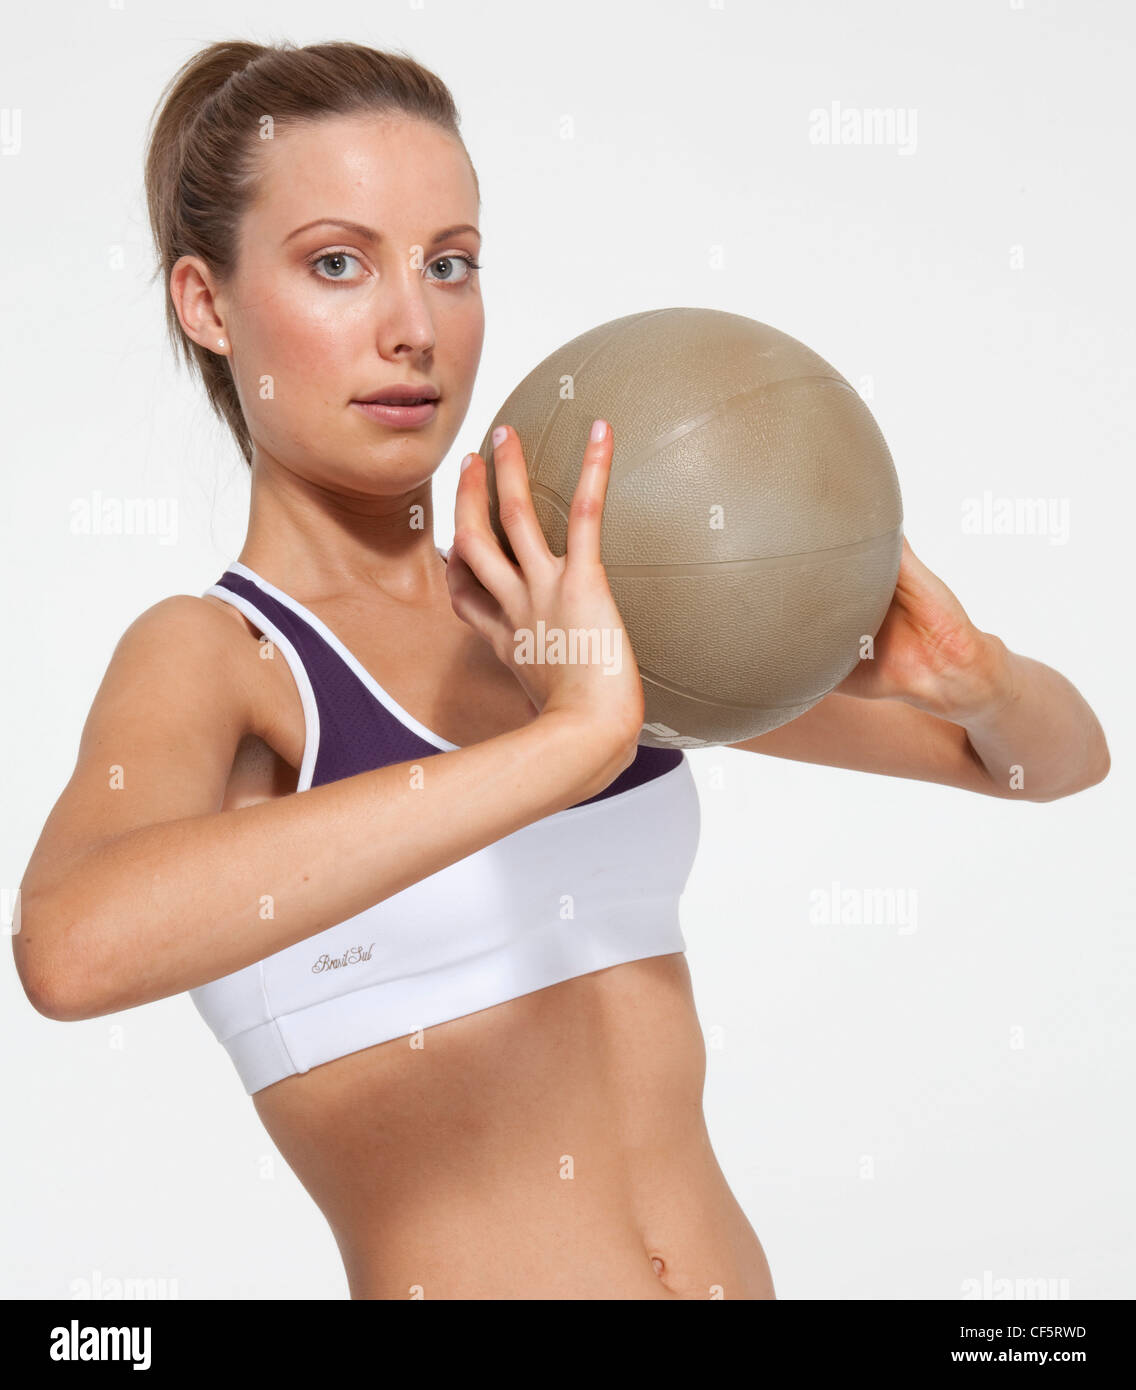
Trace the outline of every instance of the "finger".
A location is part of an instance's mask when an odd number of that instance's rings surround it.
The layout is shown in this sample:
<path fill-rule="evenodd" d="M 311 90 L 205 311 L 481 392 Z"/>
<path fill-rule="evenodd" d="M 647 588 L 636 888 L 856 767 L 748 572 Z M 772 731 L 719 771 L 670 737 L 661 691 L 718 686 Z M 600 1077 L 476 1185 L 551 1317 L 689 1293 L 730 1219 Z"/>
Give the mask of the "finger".
<path fill-rule="evenodd" d="M 601 563 L 601 542 L 603 509 L 608 486 L 613 448 L 613 432 L 608 422 L 598 419 L 593 425 L 585 451 L 580 474 L 570 508 L 568 528 L 567 553 L 568 562 Z M 602 427 L 601 438 L 594 438 L 598 427 Z"/>
<path fill-rule="evenodd" d="M 525 581 L 519 570 L 506 556 L 489 523 L 487 478 L 484 462 L 478 454 L 471 454 L 469 463 L 460 474 L 455 503 L 455 530 L 453 548 L 459 558 L 470 568 L 478 582 L 505 608 L 520 602 L 526 590 Z"/>
<path fill-rule="evenodd" d="M 455 552 L 451 551 L 447 564 L 446 578 L 453 609 L 458 617 L 492 645 L 495 639 L 496 630 L 505 624 L 499 603 L 484 587 L 470 568 Z"/>
<path fill-rule="evenodd" d="M 519 438 L 511 426 L 502 426 L 507 435 L 499 444 L 495 444 L 493 456 L 498 498 L 498 515 L 523 573 L 531 576 L 538 565 L 548 561 L 551 554 L 533 505 L 526 464 Z"/>

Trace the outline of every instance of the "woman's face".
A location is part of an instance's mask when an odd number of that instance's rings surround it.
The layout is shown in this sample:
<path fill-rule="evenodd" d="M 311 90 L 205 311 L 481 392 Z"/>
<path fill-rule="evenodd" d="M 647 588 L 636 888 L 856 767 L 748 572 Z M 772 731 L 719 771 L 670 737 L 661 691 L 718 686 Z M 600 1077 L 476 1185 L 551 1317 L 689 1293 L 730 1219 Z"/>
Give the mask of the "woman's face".
<path fill-rule="evenodd" d="M 264 142 L 264 171 L 255 202 L 241 222 L 236 273 L 215 298 L 228 330 L 240 400 L 257 452 L 318 485 L 359 497 L 401 496 L 426 482 L 452 444 L 467 411 L 483 344 L 484 316 L 478 274 L 467 262 L 479 259 L 478 194 L 467 156 L 460 144 L 436 127 L 418 120 L 370 115 L 328 118 Z M 435 386 L 440 393 L 432 420 L 416 427 L 380 422 L 354 404 L 361 397 L 403 383 Z"/>

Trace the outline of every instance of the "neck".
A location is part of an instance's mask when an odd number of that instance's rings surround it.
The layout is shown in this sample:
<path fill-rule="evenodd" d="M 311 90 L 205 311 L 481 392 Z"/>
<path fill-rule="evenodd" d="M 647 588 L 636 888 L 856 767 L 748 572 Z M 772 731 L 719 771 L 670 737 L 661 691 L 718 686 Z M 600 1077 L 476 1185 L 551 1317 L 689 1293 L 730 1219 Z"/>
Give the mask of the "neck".
<path fill-rule="evenodd" d="M 248 533 L 238 558 L 263 577 L 302 601 L 362 590 L 377 590 L 396 602 L 417 605 L 450 604 L 444 564 L 435 544 L 431 478 L 400 495 L 348 495 L 316 484 L 254 454 Z"/>

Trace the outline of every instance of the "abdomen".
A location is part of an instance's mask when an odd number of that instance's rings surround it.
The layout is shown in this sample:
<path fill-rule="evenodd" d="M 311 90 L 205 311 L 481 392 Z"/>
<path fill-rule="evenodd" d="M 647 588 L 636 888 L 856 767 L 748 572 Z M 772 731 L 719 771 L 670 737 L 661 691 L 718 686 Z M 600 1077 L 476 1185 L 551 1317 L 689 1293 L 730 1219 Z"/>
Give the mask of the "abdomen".
<path fill-rule="evenodd" d="M 336 1060 L 258 1091 L 253 1101 L 274 1142 L 331 1224 L 344 1259 L 353 1298 L 530 1298 L 769 1297 L 773 1292 L 761 1246 L 726 1184 L 709 1144 L 702 1109 L 705 1053 L 684 956 L 679 952 L 617 965 Z"/>

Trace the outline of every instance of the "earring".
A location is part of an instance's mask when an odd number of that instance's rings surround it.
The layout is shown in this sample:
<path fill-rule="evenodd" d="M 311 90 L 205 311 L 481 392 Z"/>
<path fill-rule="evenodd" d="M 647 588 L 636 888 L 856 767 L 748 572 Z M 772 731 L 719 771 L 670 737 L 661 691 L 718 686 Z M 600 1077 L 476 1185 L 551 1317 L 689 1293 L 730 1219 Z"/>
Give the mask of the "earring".
<path fill-rule="evenodd" d="M 224 348 L 226 344 L 224 338 L 218 340 L 218 348 Z"/>

